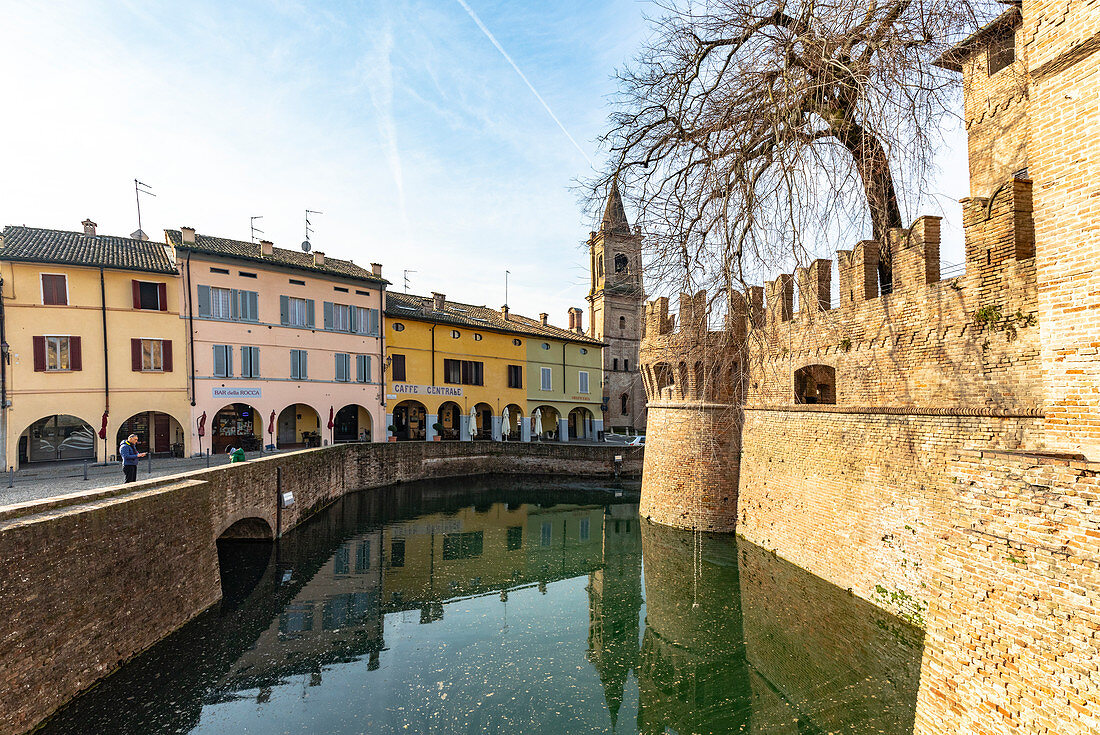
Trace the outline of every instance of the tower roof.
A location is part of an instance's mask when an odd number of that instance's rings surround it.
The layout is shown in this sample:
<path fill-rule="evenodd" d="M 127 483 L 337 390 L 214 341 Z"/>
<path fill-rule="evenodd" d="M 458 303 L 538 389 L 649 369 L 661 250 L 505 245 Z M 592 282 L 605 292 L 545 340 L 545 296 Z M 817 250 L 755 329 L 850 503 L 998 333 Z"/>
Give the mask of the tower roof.
<path fill-rule="evenodd" d="M 631 235 L 631 229 L 617 184 L 617 180 L 613 180 L 601 222 L 601 231 L 617 234 Z"/>

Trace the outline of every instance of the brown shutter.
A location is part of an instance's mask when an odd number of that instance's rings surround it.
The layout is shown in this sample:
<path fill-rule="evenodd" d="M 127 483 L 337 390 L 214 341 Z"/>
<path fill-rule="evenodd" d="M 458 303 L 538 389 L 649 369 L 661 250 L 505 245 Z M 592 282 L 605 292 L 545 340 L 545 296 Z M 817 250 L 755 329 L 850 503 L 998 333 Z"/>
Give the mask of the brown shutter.
<path fill-rule="evenodd" d="M 172 340 L 162 340 L 162 352 L 163 370 L 170 373 L 173 369 L 172 352 Z"/>
<path fill-rule="evenodd" d="M 162 312 L 167 310 L 166 283 L 158 283 L 158 294 L 159 308 Z"/>
<path fill-rule="evenodd" d="M 33 355 L 34 371 L 46 371 L 46 349 L 44 336 L 35 336 L 32 338 L 33 348 Z"/>
<path fill-rule="evenodd" d="M 142 347 L 140 339 L 131 339 L 131 347 L 132 371 L 138 372 L 142 371 Z"/>
<path fill-rule="evenodd" d="M 70 370 L 74 371 L 78 371 L 82 370 L 81 336 L 69 336 Z"/>
<path fill-rule="evenodd" d="M 140 282 L 136 280 L 132 280 L 132 286 L 133 308 L 136 309 L 141 309 L 140 290 Z"/>

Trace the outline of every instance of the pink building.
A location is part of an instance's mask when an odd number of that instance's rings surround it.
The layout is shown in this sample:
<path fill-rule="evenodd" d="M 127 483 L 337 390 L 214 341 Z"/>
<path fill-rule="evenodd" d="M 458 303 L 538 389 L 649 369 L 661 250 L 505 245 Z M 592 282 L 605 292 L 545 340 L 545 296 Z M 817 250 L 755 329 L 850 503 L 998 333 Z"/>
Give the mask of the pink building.
<path fill-rule="evenodd" d="M 382 379 L 381 309 L 386 282 L 377 263 L 367 270 L 349 261 L 327 258 L 320 252 L 307 253 L 277 248 L 267 241 L 257 244 L 197 234 L 191 227 L 165 231 L 183 281 L 181 314 L 190 327 L 185 359 L 192 405 L 191 446 L 219 453 L 231 446 L 251 450 L 263 447 L 293 448 L 351 441 L 369 441 L 385 438 Z"/>

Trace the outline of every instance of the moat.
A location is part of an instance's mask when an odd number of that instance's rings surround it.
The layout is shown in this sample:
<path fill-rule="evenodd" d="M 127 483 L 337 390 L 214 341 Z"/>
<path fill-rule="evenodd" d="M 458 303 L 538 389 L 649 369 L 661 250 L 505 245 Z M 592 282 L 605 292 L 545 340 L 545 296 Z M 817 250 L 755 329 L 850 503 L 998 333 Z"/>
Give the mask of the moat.
<path fill-rule="evenodd" d="M 922 650 L 922 631 L 742 540 L 677 531 L 639 520 L 636 489 L 497 479 L 419 483 L 347 495 L 277 543 L 237 542 L 220 547 L 224 601 L 119 670 L 49 720 L 40 733 L 288 733 L 439 732 L 910 733 L 913 727 Z"/>

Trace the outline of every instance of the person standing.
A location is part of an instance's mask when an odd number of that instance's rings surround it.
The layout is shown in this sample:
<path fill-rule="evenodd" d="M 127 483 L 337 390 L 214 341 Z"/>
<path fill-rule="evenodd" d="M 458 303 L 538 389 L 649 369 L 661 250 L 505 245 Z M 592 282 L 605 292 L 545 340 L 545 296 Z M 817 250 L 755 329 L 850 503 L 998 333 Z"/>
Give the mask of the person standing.
<path fill-rule="evenodd" d="M 120 444 L 119 451 L 123 464 L 125 483 L 135 482 L 137 478 L 137 464 L 139 459 L 145 457 L 147 453 L 137 451 L 138 438 L 136 434 L 130 434 L 125 441 Z"/>

